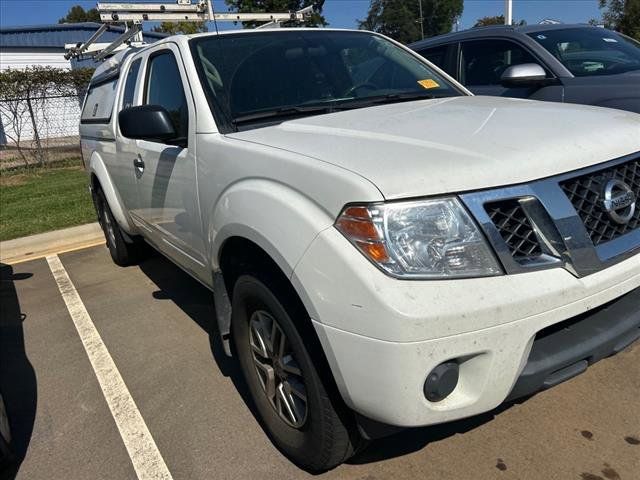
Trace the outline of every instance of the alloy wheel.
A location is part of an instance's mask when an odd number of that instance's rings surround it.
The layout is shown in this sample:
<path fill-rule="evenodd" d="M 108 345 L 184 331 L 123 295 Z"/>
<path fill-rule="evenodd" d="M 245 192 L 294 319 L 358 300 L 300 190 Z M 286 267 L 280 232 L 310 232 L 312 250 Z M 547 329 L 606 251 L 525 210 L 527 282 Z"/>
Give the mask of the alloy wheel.
<path fill-rule="evenodd" d="M 288 425 L 294 428 L 301 428 L 306 421 L 308 409 L 306 391 L 301 369 L 292 352 L 287 338 L 282 329 L 272 315 L 265 311 L 259 310 L 251 315 L 250 324 L 249 339 L 255 370 L 266 397 L 281 419 Z"/>

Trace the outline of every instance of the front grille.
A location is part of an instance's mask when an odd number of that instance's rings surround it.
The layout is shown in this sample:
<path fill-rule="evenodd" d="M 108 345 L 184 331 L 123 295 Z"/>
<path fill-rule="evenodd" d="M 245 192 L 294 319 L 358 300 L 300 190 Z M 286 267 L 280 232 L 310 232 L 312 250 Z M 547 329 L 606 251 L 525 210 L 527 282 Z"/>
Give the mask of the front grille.
<path fill-rule="evenodd" d="M 535 233 L 531 223 L 520 203 L 516 200 L 506 200 L 485 205 L 485 209 L 509 248 L 513 258 L 520 261 L 533 258 L 538 257 L 543 253 L 538 238 Z"/>
<path fill-rule="evenodd" d="M 607 169 L 568 180 L 559 184 L 573 205 L 584 224 L 594 245 L 597 246 L 617 238 L 639 227 L 640 223 L 640 208 L 636 208 L 634 215 L 627 224 L 619 224 L 612 220 L 604 209 L 603 198 L 603 193 L 605 185 L 610 179 L 615 178 L 624 182 L 634 191 L 636 198 L 640 200 L 640 159 L 636 159 Z"/>

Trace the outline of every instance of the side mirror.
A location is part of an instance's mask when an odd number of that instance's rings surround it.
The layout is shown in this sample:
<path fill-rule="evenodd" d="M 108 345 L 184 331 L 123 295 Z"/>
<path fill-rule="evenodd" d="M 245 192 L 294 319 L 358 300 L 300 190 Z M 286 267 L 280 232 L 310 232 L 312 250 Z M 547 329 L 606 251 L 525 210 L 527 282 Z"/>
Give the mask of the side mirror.
<path fill-rule="evenodd" d="M 156 105 L 146 105 L 142 106 L 130 107 L 119 112 L 118 119 L 120 130 L 125 137 L 133 139 L 152 140 L 156 140 L 166 142 L 176 139 L 177 135 L 173 122 L 169 113 L 164 107 Z"/>
<path fill-rule="evenodd" d="M 507 87 L 530 86 L 535 86 L 543 84 L 547 80 L 546 73 L 542 67 L 535 63 L 526 63 L 508 67 L 503 73 L 501 77 L 501 81 L 502 85 Z"/>

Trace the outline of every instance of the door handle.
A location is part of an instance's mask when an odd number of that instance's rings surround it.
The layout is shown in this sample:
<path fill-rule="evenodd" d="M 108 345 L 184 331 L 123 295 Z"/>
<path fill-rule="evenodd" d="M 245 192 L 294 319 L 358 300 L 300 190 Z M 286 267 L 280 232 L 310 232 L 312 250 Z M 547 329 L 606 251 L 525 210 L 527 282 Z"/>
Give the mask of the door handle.
<path fill-rule="evenodd" d="M 144 170 L 145 166 L 145 164 L 141 157 L 137 157 L 133 160 L 133 164 L 135 168 L 141 172 Z"/>

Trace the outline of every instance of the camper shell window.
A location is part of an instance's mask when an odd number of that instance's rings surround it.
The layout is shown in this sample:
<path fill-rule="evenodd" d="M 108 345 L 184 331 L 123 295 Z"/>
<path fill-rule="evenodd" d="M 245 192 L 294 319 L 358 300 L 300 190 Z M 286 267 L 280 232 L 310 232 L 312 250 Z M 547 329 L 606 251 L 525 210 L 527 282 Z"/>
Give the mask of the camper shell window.
<path fill-rule="evenodd" d="M 85 124 L 96 123 L 109 123 L 113 109 L 115 98 L 118 77 L 116 76 L 102 81 L 98 83 L 92 83 L 89 87 L 81 117 L 81 123 Z"/>

